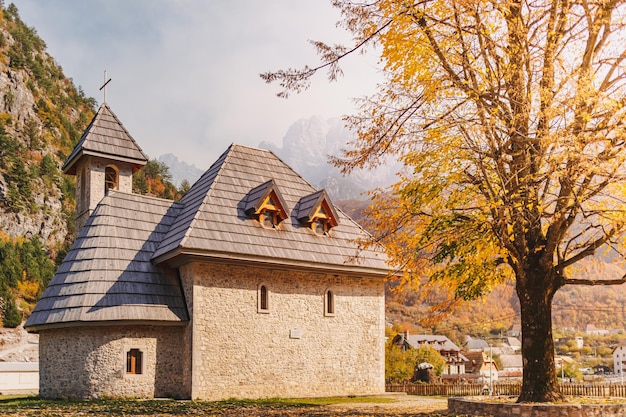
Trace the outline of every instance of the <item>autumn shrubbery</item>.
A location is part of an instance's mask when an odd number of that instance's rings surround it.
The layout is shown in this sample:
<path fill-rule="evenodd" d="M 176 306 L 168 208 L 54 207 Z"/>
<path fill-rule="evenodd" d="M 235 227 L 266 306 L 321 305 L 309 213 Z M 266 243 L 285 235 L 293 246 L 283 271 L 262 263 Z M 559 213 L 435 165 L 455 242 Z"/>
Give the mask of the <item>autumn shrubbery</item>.
<path fill-rule="evenodd" d="M 3 327 L 18 327 L 26 315 L 30 314 L 42 291 L 54 274 L 55 265 L 38 238 L 27 239 L 21 238 L 11 238 L 3 234 L 0 238 L 0 295 L 2 311 Z"/>
<path fill-rule="evenodd" d="M 434 372 L 437 376 L 441 376 L 444 371 L 446 363 L 442 356 L 436 350 L 431 347 L 422 347 L 415 349 L 404 350 L 392 343 L 394 339 L 390 338 L 386 345 L 385 358 L 385 379 L 387 383 L 403 383 L 415 381 L 416 370 L 418 365 L 425 362 L 431 364 Z"/>

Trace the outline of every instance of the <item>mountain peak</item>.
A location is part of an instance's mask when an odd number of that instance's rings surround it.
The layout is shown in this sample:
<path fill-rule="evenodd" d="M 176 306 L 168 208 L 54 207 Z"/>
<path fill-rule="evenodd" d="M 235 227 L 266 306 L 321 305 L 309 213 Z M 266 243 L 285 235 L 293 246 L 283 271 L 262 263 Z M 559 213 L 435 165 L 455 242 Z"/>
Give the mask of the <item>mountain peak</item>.
<path fill-rule="evenodd" d="M 172 181 L 178 188 L 184 179 L 186 180 L 191 184 L 195 183 L 200 177 L 205 172 L 194 165 L 178 159 L 178 157 L 171 153 L 167 153 L 158 157 L 157 160 L 165 164 L 169 167 L 169 172 L 172 178 Z"/>
<path fill-rule="evenodd" d="M 261 142 L 259 147 L 271 150 L 279 156 L 313 185 L 317 188 L 324 188 L 334 200 L 355 199 L 362 199 L 366 198 L 364 194 L 367 190 L 390 184 L 396 180 L 395 174 L 399 169 L 399 163 L 385 164 L 375 170 L 355 170 L 346 176 L 342 175 L 338 169 L 328 163 L 329 156 L 338 156 L 351 140 L 353 135 L 345 126 L 342 118 L 333 118 L 325 119 L 319 116 L 312 116 L 308 118 L 299 119 L 290 126 L 283 138 L 281 148 L 269 142 Z"/>

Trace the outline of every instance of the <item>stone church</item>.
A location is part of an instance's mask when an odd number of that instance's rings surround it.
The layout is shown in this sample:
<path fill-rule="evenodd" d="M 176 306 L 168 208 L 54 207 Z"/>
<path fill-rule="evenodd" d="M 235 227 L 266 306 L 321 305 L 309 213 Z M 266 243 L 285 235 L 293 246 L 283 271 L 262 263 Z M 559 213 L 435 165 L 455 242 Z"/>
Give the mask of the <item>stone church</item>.
<path fill-rule="evenodd" d="M 64 173 L 76 176 L 76 240 L 25 325 L 28 331 L 40 334 L 40 395 L 45 398 L 164 397 L 211 400 L 238 398 L 341 396 L 384 393 L 384 280 L 389 271 L 382 252 L 360 248 L 356 240 L 367 235 L 361 227 L 333 205 L 326 191 L 316 190 L 272 152 L 233 144 L 220 156 L 180 201 L 176 202 L 132 193 L 132 175 L 149 160 L 106 103 L 102 105 L 63 167 Z"/>

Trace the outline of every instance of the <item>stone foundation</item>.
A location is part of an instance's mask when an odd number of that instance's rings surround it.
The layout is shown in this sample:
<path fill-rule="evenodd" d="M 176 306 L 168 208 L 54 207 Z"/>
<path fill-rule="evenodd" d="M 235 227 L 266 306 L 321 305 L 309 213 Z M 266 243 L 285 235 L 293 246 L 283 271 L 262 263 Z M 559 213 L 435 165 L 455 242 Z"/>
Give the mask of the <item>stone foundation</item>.
<path fill-rule="evenodd" d="M 506 417 L 622 417 L 626 417 L 626 404 L 622 403 L 592 404 L 584 404 L 574 403 L 568 404 L 518 403 L 492 402 L 485 398 L 480 399 L 469 397 L 453 397 L 448 399 L 448 413 L 479 416 Z M 607 402 L 612 401 L 608 398 Z"/>

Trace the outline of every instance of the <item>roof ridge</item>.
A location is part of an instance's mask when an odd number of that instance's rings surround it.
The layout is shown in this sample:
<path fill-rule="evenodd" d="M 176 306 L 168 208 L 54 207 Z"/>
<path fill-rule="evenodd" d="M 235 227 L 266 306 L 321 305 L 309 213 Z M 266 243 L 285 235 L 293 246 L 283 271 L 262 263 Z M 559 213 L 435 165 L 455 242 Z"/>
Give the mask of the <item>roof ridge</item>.
<path fill-rule="evenodd" d="M 209 185 L 207 190 L 202 199 L 197 206 L 194 212 L 193 217 L 189 223 L 182 238 L 179 243 L 179 246 L 184 246 L 192 231 L 195 223 L 200 212 L 200 208 L 207 202 L 215 187 L 214 186 L 222 174 L 222 167 L 224 166 L 232 154 L 232 150 L 236 146 L 233 142 L 220 156 L 204 173 L 201 178 L 203 177 L 213 170 L 217 169 L 215 176 Z M 184 205 L 177 215 L 177 218 L 184 211 L 186 204 Z M 200 183 L 199 179 L 194 185 L 195 186 Z M 173 221 L 172 226 L 176 223 Z M 190 189 L 187 194 L 189 194 Z"/>
<path fill-rule="evenodd" d="M 116 121 L 118 124 L 128 136 L 137 148 L 138 151 L 148 160 L 149 160 L 149 158 L 145 152 L 143 151 L 141 147 L 130 133 L 119 119 L 117 116 L 108 105 L 107 103 L 103 103 L 101 107 L 105 107 Z"/>

